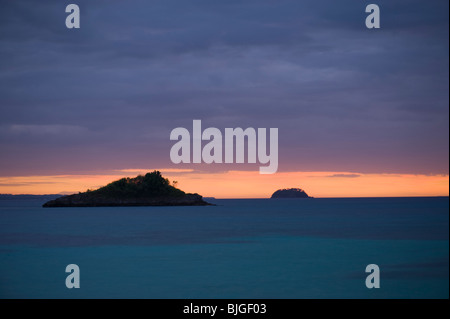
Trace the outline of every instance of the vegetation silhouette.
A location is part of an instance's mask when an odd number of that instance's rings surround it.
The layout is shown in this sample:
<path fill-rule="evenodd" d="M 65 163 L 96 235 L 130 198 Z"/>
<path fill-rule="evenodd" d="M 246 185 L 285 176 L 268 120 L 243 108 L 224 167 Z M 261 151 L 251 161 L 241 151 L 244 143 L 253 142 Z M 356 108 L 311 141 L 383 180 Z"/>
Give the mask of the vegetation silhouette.
<path fill-rule="evenodd" d="M 311 198 L 305 191 L 299 188 L 288 188 L 284 189 L 280 189 L 276 191 L 272 194 L 271 198 Z"/>
<path fill-rule="evenodd" d="M 122 178 L 96 190 L 88 190 L 85 192 L 72 195 L 63 196 L 45 203 L 42 207 L 81 207 L 104 206 L 190 206 L 211 205 L 203 200 L 202 195 L 186 193 L 175 187 L 176 183 L 171 184 L 168 179 L 163 177 L 160 172 L 155 170 L 153 172 L 138 176 L 134 178 Z"/>

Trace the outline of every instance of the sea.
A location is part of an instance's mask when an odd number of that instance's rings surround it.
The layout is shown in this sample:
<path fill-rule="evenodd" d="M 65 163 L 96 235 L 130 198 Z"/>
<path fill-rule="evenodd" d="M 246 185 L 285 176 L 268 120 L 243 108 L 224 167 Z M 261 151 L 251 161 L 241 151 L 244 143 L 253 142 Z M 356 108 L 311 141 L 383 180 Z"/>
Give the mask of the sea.
<path fill-rule="evenodd" d="M 19 198 L 0 199 L 0 298 L 139 298 L 162 299 L 305 299 L 363 298 L 449 298 L 449 197 L 419 198 L 323 198 L 299 199 L 209 199 L 215 206 L 193 207 L 103 207 L 81 208 L 42 208 L 45 197 Z M 76 274 L 66 270 L 67 265 L 78 265 L 79 288 L 67 288 L 66 279 Z M 379 272 L 366 271 L 367 265 L 377 265 Z M 379 288 L 367 285 L 368 275 L 370 284 L 379 279 Z"/>

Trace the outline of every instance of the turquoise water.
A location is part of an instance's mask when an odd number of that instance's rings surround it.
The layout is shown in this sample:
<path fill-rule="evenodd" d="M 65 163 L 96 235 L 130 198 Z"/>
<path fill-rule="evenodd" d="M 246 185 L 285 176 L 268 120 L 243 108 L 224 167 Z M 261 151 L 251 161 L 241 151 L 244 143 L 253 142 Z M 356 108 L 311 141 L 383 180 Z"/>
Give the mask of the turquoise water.
<path fill-rule="evenodd" d="M 41 208 L 42 200 L 0 200 L 0 298 L 7 298 L 449 298 L 449 273 L 448 214 L 449 202 L 448 198 L 315 199 L 285 200 L 213 200 L 219 206 L 193 207 Z M 380 267 L 381 288 L 368 290 L 365 285 L 365 266 L 374 263 Z M 73 263 L 80 267 L 80 289 L 68 289 L 65 285 L 65 266 Z"/>

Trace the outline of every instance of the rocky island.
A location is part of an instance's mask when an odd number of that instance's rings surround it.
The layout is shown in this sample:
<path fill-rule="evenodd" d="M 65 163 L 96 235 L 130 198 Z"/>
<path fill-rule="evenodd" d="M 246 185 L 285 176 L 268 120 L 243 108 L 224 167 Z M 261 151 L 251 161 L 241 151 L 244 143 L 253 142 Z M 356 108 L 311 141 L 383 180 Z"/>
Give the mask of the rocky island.
<path fill-rule="evenodd" d="M 204 201 L 201 195 L 196 194 L 187 193 L 171 185 L 168 179 L 162 177 L 160 171 L 154 171 L 145 175 L 140 175 L 134 178 L 122 178 L 96 190 L 89 190 L 86 192 L 64 196 L 46 202 L 42 207 L 86 207 L 109 206 L 196 206 L 213 205 Z"/>
<path fill-rule="evenodd" d="M 308 196 L 305 191 L 299 188 L 289 188 L 287 189 L 280 189 L 274 192 L 271 197 L 272 199 L 275 198 L 313 198 L 309 196 Z"/>

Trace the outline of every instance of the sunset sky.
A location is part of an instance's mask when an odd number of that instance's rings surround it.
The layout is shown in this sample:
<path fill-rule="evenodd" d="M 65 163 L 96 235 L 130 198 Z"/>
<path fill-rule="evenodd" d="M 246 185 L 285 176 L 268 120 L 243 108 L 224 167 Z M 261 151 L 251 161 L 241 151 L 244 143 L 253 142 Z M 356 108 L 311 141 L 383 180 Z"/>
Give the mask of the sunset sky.
<path fill-rule="evenodd" d="M 0 1 L 0 193 L 21 194 L 71 193 L 102 186 L 116 179 L 158 169 L 183 190 L 221 198 L 269 197 L 277 188 L 298 187 L 315 197 L 425 196 L 449 195 L 449 90 L 448 1 L 375 1 L 381 9 L 381 30 L 365 28 L 365 2 L 352 0 L 332 1 L 265 0 L 225 1 L 212 0 L 102 1 Z M 275 175 L 259 175 L 259 164 L 173 164 L 170 159 L 170 132 L 178 126 L 192 130 L 193 119 L 201 119 L 203 127 L 279 128 L 279 168 Z M 65 7 L 70 3 L 79 4 L 81 11 L 81 29 L 67 29 Z"/>

